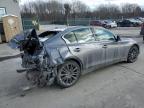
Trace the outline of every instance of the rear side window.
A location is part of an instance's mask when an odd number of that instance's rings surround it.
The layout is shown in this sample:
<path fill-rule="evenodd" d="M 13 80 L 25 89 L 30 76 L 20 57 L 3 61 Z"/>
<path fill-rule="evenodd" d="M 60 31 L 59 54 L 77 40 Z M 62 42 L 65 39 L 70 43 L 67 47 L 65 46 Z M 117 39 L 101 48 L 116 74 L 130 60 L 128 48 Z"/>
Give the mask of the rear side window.
<path fill-rule="evenodd" d="M 64 36 L 66 43 L 77 43 L 77 41 L 74 33 L 72 32 L 69 33 Z"/>
<path fill-rule="evenodd" d="M 82 43 L 95 41 L 95 39 L 90 29 L 88 28 L 84 28 L 76 30 L 75 29 L 74 33 L 77 39 L 78 43 Z"/>

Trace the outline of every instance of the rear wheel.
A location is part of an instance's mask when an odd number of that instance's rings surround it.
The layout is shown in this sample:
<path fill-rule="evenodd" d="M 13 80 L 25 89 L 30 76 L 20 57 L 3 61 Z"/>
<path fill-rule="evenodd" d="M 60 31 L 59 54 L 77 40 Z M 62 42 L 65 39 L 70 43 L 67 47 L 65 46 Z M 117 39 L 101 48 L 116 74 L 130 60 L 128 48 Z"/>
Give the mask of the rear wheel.
<path fill-rule="evenodd" d="M 80 66 L 74 61 L 66 61 L 63 65 L 59 67 L 58 72 L 56 79 L 57 79 L 57 84 L 64 88 L 65 88 L 69 87 L 73 85 L 77 82 L 79 78 L 81 73 L 80 70 Z"/>
<path fill-rule="evenodd" d="M 139 53 L 139 50 L 137 46 L 132 46 L 134 47 L 131 47 L 128 54 L 127 61 L 128 63 L 132 63 L 136 61 Z"/>

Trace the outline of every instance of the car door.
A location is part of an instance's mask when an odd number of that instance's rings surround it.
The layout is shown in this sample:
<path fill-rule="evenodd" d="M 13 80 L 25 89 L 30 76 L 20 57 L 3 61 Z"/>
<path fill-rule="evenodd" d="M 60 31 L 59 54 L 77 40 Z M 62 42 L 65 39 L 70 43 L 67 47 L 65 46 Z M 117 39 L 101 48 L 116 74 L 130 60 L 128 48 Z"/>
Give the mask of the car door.
<path fill-rule="evenodd" d="M 105 29 L 95 29 L 95 36 L 97 41 L 100 41 L 103 47 L 101 48 L 105 49 L 105 63 L 106 65 L 111 64 L 115 62 L 119 61 L 119 54 L 118 49 L 119 51 L 119 45 L 116 41 L 114 34 L 109 31 Z"/>
<path fill-rule="evenodd" d="M 94 69 L 95 66 L 101 64 L 105 61 L 105 60 L 104 56 L 105 58 L 104 50 L 102 48 L 101 44 L 98 43 L 100 42 L 96 42 L 94 37 L 90 28 L 80 28 L 82 29 L 78 29 L 71 32 L 65 35 L 64 38 L 65 39 L 67 44 L 69 48 L 69 49 L 74 56 L 81 60 L 83 65 L 84 69 L 89 70 Z M 75 40 L 73 44 L 71 40 Z"/>

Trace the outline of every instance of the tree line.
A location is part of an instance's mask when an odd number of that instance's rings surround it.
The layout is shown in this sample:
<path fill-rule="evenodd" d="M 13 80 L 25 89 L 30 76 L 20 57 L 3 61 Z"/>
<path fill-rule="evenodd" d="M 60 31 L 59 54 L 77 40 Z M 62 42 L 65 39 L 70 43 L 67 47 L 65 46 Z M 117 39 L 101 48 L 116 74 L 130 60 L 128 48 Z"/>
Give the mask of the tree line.
<path fill-rule="evenodd" d="M 30 2 L 20 6 L 21 8 L 21 14 L 23 18 L 31 18 L 36 17 L 40 19 L 38 20 L 45 21 L 50 21 L 54 22 L 62 20 L 65 21 L 69 19 L 85 18 L 98 19 L 119 19 L 124 18 L 137 17 L 139 16 L 144 17 L 144 12 L 138 4 L 128 4 L 130 3 L 123 4 L 120 6 L 118 6 L 114 4 L 102 4 L 97 7 L 94 8 L 96 9 L 92 9 L 81 1 L 75 0 L 73 2 L 69 3 L 61 3 L 61 2 L 57 0 L 42 1 L 38 0 L 40 1 L 36 1 Z"/>

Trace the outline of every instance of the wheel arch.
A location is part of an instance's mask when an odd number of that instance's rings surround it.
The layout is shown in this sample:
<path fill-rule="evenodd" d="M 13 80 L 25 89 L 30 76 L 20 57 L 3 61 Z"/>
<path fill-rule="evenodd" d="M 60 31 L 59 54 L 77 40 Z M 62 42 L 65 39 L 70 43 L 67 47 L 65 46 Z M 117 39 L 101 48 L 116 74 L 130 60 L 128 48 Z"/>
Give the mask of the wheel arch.
<path fill-rule="evenodd" d="M 138 44 L 133 44 L 131 47 L 131 48 L 135 46 L 138 48 L 139 54 L 140 52 L 140 48 Z"/>
<path fill-rule="evenodd" d="M 80 59 L 76 57 L 73 57 L 65 59 L 65 61 L 75 61 L 80 67 L 81 72 L 83 69 L 83 65 Z"/>
<path fill-rule="evenodd" d="M 127 61 L 126 59 L 127 63 L 132 63 L 136 61 L 139 53 L 140 53 L 139 49 L 139 45 L 135 43 L 136 44 L 132 44 L 130 48 L 127 56 Z M 129 54 L 130 50 L 134 47 L 138 49 L 138 53 L 136 57 L 137 58 L 131 59 L 129 59 Z"/>

